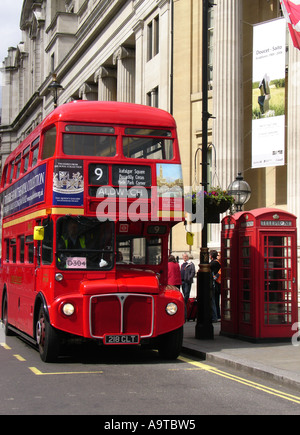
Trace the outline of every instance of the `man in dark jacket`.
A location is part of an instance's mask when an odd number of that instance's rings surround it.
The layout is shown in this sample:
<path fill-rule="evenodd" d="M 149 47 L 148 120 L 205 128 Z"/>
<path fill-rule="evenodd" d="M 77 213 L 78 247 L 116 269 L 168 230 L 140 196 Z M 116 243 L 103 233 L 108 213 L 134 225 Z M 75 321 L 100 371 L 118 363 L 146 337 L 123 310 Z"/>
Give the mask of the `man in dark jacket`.
<path fill-rule="evenodd" d="M 221 317 L 220 312 L 220 288 L 219 279 L 221 272 L 221 265 L 219 261 L 218 260 L 218 251 L 214 250 L 210 252 L 210 259 L 211 257 L 210 267 L 212 275 L 213 281 L 211 300 L 212 304 L 212 321 L 213 323 L 218 321 Z"/>
<path fill-rule="evenodd" d="M 187 303 L 188 300 L 190 295 L 191 287 L 195 274 L 195 268 L 194 264 L 190 261 L 188 259 L 188 254 L 184 253 L 186 254 L 183 254 L 183 263 L 181 266 L 182 289 L 185 302 Z"/>

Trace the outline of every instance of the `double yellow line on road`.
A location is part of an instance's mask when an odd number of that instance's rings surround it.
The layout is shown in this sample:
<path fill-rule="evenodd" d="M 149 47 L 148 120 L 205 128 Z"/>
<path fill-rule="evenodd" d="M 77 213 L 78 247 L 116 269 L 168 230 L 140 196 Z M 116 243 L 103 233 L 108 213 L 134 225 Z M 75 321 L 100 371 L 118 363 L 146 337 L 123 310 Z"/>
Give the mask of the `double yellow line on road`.
<path fill-rule="evenodd" d="M 284 399 L 295 403 L 300 404 L 300 397 L 289 394 L 269 387 L 262 384 L 257 383 L 241 377 L 233 375 L 227 372 L 218 369 L 205 363 L 198 362 L 181 356 L 178 359 L 193 366 L 197 367 L 198 370 L 206 371 L 211 373 L 228 379 L 233 381 L 247 386 L 264 392 Z"/>

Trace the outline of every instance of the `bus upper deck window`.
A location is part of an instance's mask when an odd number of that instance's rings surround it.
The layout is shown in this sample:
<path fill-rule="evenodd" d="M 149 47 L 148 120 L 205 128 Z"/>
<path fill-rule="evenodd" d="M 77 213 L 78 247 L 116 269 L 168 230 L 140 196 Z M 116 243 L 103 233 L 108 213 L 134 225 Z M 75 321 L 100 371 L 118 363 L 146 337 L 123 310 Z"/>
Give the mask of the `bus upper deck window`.
<path fill-rule="evenodd" d="M 35 139 L 31 145 L 31 153 L 32 157 L 31 162 L 31 167 L 34 167 L 37 163 L 39 151 L 39 137 L 36 139 Z"/>
<path fill-rule="evenodd" d="M 9 184 L 12 182 L 14 169 L 14 161 L 12 161 L 9 168 L 8 178 Z"/>
<path fill-rule="evenodd" d="M 17 179 L 19 178 L 21 167 L 21 154 L 20 154 L 16 157 L 15 164 L 15 174 L 14 178 Z"/>
<path fill-rule="evenodd" d="M 125 128 L 125 135 L 131 135 L 123 137 L 123 153 L 126 158 L 135 158 L 165 160 L 169 160 L 173 159 L 173 141 L 171 138 L 171 132 L 167 130 L 143 129 L 133 128 Z"/>
<path fill-rule="evenodd" d="M 28 169 L 29 165 L 29 158 L 30 146 L 28 146 L 23 152 L 23 173 L 26 173 Z"/>
<path fill-rule="evenodd" d="M 89 156 L 112 157 L 116 155 L 116 136 L 114 136 L 115 131 L 113 127 L 107 126 L 77 125 L 67 125 L 65 129 L 66 132 L 63 136 L 63 150 L 64 154 L 69 155 Z"/>
<path fill-rule="evenodd" d="M 46 159 L 53 156 L 55 151 L 56 139 L 56 127 L 54 126 L 48 130 L 44 133 L 44 139 L 42 155 L 42 160 Z"/>
<path fill-rule="evenodd" d="M 3 171 L 1 181 L 1 187 L 4 187 L 5 184 L 7 184 L 7 173 L 8 165 L 5 165 Z"/>

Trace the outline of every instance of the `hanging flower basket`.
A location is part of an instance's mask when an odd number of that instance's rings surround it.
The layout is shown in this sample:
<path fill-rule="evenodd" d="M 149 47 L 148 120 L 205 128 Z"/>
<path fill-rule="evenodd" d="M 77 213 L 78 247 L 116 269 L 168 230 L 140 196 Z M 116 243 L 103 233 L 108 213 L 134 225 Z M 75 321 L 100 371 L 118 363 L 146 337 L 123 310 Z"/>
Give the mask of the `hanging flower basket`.
<path fill-rule="evenodd" d="M 209 191 L 199 192 L 192 192 L 192 212 L 195 216 L 196 212 L 196 206 L 200 202 L 204 194 L 204 217 L 205 223 L 220 223 L 220 215 L 226 212 L 234 203 L 234 198 L 225 191 L 219 188 L 213 188 Z"/>
<path fill-rule="evenodd" d="M 230 208 L 232 204 L 231 202 L 224 199 L 217 204 L 218 203 L 215 204 L 210 201 L 208 201 L 204 200 L 204 214 L 205 222 L 210 223 L 219 223 L 220 221 L 220 214 L 224 213 Z"/>

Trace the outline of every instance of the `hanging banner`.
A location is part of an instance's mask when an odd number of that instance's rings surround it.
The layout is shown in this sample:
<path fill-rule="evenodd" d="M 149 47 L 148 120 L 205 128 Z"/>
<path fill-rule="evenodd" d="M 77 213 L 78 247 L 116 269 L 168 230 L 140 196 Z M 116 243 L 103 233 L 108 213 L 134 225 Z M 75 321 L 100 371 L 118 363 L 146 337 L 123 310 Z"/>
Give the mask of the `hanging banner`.
<path fill-rule="evenodd" d="M 289 30 L 294 46 L 298 49 L 300 49 L 300 0 L 280 0 L 282 11 L 286 20 L 288 24 Z"/>
<path fill-rule="evenodd" d="M 253 59 L 252 102 L 252 168 L 258 168 L 274 166 L 280 166 L 285 164 L 285 55 L 286 33 L 286 23 L 284 18 L 275 20 L 254 26 L 253 33 Z"/>

